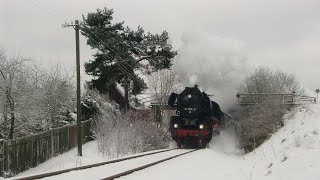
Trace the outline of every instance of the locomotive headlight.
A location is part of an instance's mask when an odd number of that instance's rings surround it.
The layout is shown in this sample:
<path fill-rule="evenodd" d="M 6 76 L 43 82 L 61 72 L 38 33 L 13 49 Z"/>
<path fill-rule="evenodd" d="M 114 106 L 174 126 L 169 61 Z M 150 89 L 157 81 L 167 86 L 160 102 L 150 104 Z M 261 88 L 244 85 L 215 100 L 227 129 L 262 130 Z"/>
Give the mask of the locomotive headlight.
<path fill-rule="evenodd" d="M 202 125 L 201 123 L 199 126 L 200 129 L 203 129 L 204 127 L 203 123 Z"/>
<path fill-rule="evenodd" d="M 178 128 L 178 124 L 174 124 L 174 128 Z"/>

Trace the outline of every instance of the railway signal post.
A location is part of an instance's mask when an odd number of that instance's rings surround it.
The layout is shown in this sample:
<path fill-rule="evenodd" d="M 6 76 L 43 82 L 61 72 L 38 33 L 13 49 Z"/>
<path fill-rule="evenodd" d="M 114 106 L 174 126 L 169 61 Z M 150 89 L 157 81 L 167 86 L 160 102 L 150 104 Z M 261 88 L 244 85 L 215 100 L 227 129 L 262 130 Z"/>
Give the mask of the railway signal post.
<path fill-rule="evenodd" d="M 81 95 L 80 76 L 80 56 L 79 37 L 79 33 L 80 25 L 79 20 L 75 20 L 74 24 L 72 23 L 66 23 L 62 25 L 63 28 L 70 27 L 74 27 L 75 31 L 76 43 L 76 60 L 77 78 L 77 137 L 78 155 L 81 156 L 82 156 L 82 134 L 81 115 Z"/>

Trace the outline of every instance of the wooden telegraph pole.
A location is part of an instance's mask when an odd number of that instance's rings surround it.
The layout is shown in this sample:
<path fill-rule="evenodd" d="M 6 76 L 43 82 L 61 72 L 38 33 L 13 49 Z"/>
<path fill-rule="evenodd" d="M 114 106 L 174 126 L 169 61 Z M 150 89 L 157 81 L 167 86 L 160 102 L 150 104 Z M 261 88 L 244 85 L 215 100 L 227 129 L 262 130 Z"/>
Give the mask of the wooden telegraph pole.
<path fill-rule="evenodd" d="M 82 134 L 81 115 L 81 94 L 80 75 L 80 56 L 79 37 L 79 31 L 80 27 L 79 20 L 75 20 L 75 22 L 73 25 L 72 23 L 70 24 L 66 23 L 61 26 L 64 27 L 74 27 L 75 31 L 76 45 L 76 60 L 77 78 L 77 136 L 78 154 L 80 156 L 82 156 Z"/>

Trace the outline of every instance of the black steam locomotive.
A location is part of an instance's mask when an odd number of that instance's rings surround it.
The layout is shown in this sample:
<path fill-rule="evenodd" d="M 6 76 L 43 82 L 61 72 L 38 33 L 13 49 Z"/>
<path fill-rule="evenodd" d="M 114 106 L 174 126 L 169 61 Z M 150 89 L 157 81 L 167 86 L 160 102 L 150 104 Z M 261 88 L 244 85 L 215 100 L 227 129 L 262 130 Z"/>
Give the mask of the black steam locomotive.
<path fill-rule="evenodd" d="M 197 86 L 194 87 L 186 87 L 180 94 L 172 93 L 169 98 L 168 105 L 177 109 L 176 111 L 176 115 L 170 118 L 169 130 L 174 141 L 176 141 L 178 147 L 185 146 L 196 146 L 203 149 L 212 138 L 213 134 L 220 134 L 220 125 L 224 118 L 224 114 L 221 110 L 218 104 L 210 100 L 209 96 L 205 92 L 201 92 Z"/>

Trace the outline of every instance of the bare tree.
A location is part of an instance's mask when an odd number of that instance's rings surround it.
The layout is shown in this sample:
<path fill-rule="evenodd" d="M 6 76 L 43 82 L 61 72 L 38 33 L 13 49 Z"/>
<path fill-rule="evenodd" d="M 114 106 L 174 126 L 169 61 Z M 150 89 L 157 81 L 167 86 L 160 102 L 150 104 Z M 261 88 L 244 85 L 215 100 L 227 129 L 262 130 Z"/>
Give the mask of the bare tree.
<path fill-rule="evenodd" d="M 241 128 L 242 130 L 240 135 L 241 137 L 241 146 L 248 152 L 253 150 L 270 137 L 271 134 L 284 125 L 283 116 L 289 108 L 288 106 L 284 104 L 279 100 L 279 96 L 275 97 L 269 96 L 260 96 L 258 94 L 271 93 L 293 93 L 299 94 L 303 93 L 303 89 L 301 88 L 300 84 L 296 78 L 293 74 L 289 74 L 279 70 L 275 71 L 265 67 L 259 67 L 246 79 L 240 89 L 244 93 L 253 93 L 258 95 L 253 95 L 249 98 L 255 98 L 257 99 L 252 99 L 256 104 L 248 106 L 242 108 Z"/>
<path fill-rule="evenodd" d="M 23 77 L 21 73 L 22 71 L 23 66 L 26 59 L 24 59 L 19 55 L 14 56 L 16 57 L 8 58 L 6 55 L 4 50 L 2 48 L 0 58 L 1 58 L 0 65 L 0 89 L 2 92 L 2 97 L 3 95 L 5 100 L 4 105 L 4 109 L 3 114 L 5 127 L 6 127 L 8 114 L 10 114 L 10 128 L 8 138 L 12 140 L 15 127 L 15 104 L 17 99 L 16 98 L 19 94 L 19 90 L 17 85 L 19 82 L 21 77 Z"/>
<path fill-rule="evenodd" d="M 40 83 L 40 87 L 42 98 L 40 102 L 41 106 L 42 113 L 45 117 L 43 119 L 43 123 L 46 129 L 50 129 L 53 124 L 61 119 L 60 115 L 67 110 L 74 108 L 74 101 L 73 103 L 74 97 L 74 76 L 61 71 L 61 66 L 57 65 L 51 67 L 48 73 L 45 74 L 45 80 Z"/>
<path fill-rule="evenodd" d="M 149 75 L 148 78 L 148 86 L 151 91 L 151 92 L 155 94 L 155 100 L 156 98 L 159 102 L 163 102 L 163 100 L 166 100 L 165 97 L 173 92 L 176 92 L 181 90 L 182 88 L 182 86 L 178 79 L 178 77 L 172 70 L 164 69 L 165 70 L 160 70 Z"/>
<path fill-rule="evenodd" d="M 165 70 L 160 70 L 149 75 L 148 78 L 148 86 L 153 95 L 151 99 L 160 104 L 160 108 L 161 114 L 162 114 L 166 117 L 170 117 L 168 113 L 166 116 L 161 108 L 165 105 L 166 105 L 168 100 L 168 96 L 173 92 L 178 92 L 182 90 L 183 89 L 182 85 L 179 81 L 178 77 L 173 71 L 168 69 L 163 69 Z"/>
<path fill-rule="evenodd" d="M 240 91 L 247 93 L 290 93 L 294 92 L 297 94 L 302 94 L 303 90 L 295 75 L 293 74 L 286 73 L 280 70 L 276 71 L 271 70 L 270 68 L 264 67 L 258 67 L 244 82 L 240 88 Z"/>
<path fill-rule="evenodd" d="M 13 137 L 22 136 L 52 128 L 66 124 L 67 112 L 74 110 L 75 101 L 74 94 L 74 78 L 73 73 L 64 72 L 62 67 L 58 65 L 51 67 L 47 70 L 40 64 L 34 61 L 25 59 L 18 55 L 9 58 L 4 49 L 0 49 L 0 106 L 2 110 L 0 114 L 0 118 L 3 119 L 1 137 L 12 139 Z"/>

